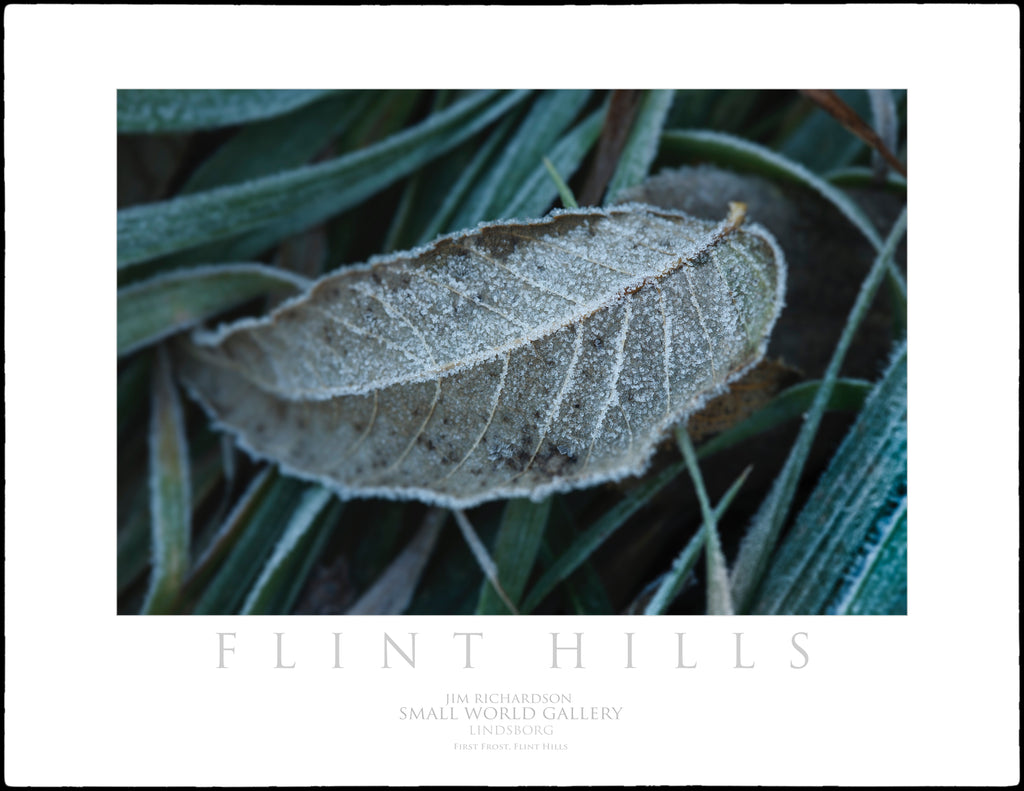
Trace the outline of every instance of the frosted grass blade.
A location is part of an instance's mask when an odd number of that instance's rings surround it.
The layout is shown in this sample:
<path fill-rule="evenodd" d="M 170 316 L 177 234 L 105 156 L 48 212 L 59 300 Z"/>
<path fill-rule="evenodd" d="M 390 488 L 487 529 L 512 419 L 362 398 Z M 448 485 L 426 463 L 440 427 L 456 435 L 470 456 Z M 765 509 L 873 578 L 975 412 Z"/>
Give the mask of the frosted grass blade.
<path fill-rule="evenodd" d="M 216 566 L 229 551 L 250 520 L 262 497 L 266 494 L 274 480 L 273 470 L 268 465 L 258 472 L 237 500 L 217 531 L 211 537 L 207 545 L 201 549 L 189 577 L 187 588 L 192 589 L 205 580 Z"/>
<path fill-rule="evenodd" d="M 904 496 L 891 516 L 880 525 L 878 543 L 872 547 L 861 568 L 850 579 L 850 587 L 840 600 L 829 606 L 828 614 L 907 614 L 907 498 Z"/>
<path fill-rule="evenodd" d="M 599 137 L 605 111 L 601 109 L 593 113 L 568 132 L 552 147 L 548 158 L 557 171 L 566 178 L 571 178 Z M 531 174 L 506 206 L 498 208 L 496 215 L 502 217 L 529 217 L 542 215 L 549 208 L 558 196 L 557 187 L 552 183 L 547 168 L 542 161 L 538 161 Z"/>
<path fill-rule="evenodd" d="M 638 184 L 647 176 L 656 155 L 663 128 L 675 95 L 675 90 L 649 90 L 644 92 L 633 126 L 606 192 L 604 201 L 605 205 L 613 203 L 620 192 Z"/>
<path fill-rule="evenodd" d="M 544 156 L 549 153 L 589 98 L 590 91 L 565 90 L 541 92 L 534 102 L 528 113 L 504 146 L 496 162 L 477 185 L 451 223 L 458 228 L 470 227 L 481 221 L 516 215 L 507 209 L 515 196 L 534 175 Z"/>
<path fill-rule="evenodd" d="M 228 555 L 200 596 L 193 610 L 194 614 L 230 614 L 236 612 L 285 526 L 289 522 L 307 486 L 291 478 L 275 477 L 272 485 L 244 524 Z"/>
<path fill-rule="evenodd" d="M 272 611 L 281 614 L 292 614 L 310 578 L 311 573 L 316 563 L 321 557 L 339 522 L 340 517 L 345 509 L 345 504 L 335 498 L 329 502 L 319 518 L 310 535 L 302 544 L 289 564 L 282 580 L 280 593 L 272 604 Z"/>
<path fill-rule="evenodd" d="M 907 348 L 903 343 L 844 440 L 773 559 L 771 567 L 757 593 L 753 612 L 757 614 L 821 614 L 829 610 L 844 612 L 869 573 L 880 548 L 896 527 L 901 508 L 904 514 L 907 473 Z M 906 584 L 906 567 L 889 569 L 898 575 L 897 583 Z"/>
<path fill-rule="evenodd" d="M 589 100 L 592 92 L 588 90 L 560 90 L 541 93 L 511 144 L 503 153 L 502 159 L 492 175 L 497 181 L 493 197 L 488 206 L 489 213 L 499 211 L 510 203 L 527 179 L 534 177 L 543 159 L 557 142 Z"/>
<path fill-rule="evenodd" d="M 452 223 L 453 215 L 459 211 L 459 207 L 468 201 L 467 195 L 498 147 L 503 145 L 514 126 L 516 119 L 515 115 L 511 115 L 498 125 L 478 149 L 445 196 L 418 238 L 418 244 L 425 244 L 433 240 L 443 231 L 459 230 Z"/>
<path fill-rule="evenodd" d="M 659 615 L 664 613 L 676 598 L 688 576 L 695 566 L 701 550 L 706 547 L 705 533 L 707 522 L 696 532 L 673 563 L 670 570 L 661 581 L 656 592 L 645 609 L 644 615 Z M 716 522 L 720 520 L 739 491 L 753 467 L 749 465 L 732 484 L 713 511 L 713 517 Z"/>
<path fill-rule="evenodd" d="M 684 584 L 696 565 L 701 553 L 706 544 L 702 526 L 690 539 L 674 561 L 669 571 L 647 586 L 638 598 L 641 602 L 653 586 L 656 590 L 643 611 L 643 615 L 661 615 L 665 613 L 682 589 Z M 635 611 L 627 614 L 637 614 Z M 638 606 L 635 601 L 633 607 Z"/>
<path fill-rule="evenodd" d="M 497 569 L 497 577 L 501 580 L 508 597 L 514 604 L 519 601 L 541 546 L 551 507 L 552 497 L 536 503 L 521 498 L 510 500 L 506 503 L 493 554 Z M 477 614 L 509 614 L 509 610 L 491 584 L 485 580 L 477 607 Z"/>
<path fill-rule="evenodd" d="M 191 520 L 191 502 L 189 462 L 182 407 L 171 374 L 170 362 L 163 348 L 158 351 L 152 385 L 152 413 L 149 441 L 150 463 L 149 477 L 152 536 L 152 552 L 150 585 L 142 610 L 143 614 L 169 613 L 177 597 L 188 569 Z"/>
<path fill-rule="evenodd" d="M 388 252 L 417 245 L 421 234 L 438 209 L 450 196 L 451 191 L 479 149 L 479 139 L 473 139 L 465 142 L 450 152 L 440 157 L 412 175 L 407 181 L 390 224 L 388 232 L 380 251 Z M 435 93 L 430 113 L 439 112 L 451 104 L 454 99 L 452 92 L 443 90 Z M 513 112 L 502 124 L 508 123 L 517 113 Z"/>
<path fill-rule="evenodd" d="M 320 487 L 311 487 L 304 492 L 300 501 L 293 511 L 288 524 L 242 606 L 240 615 L 266 613 L 271 600 L 278 594 L 280 588 L 287 580 L 283 573 L 299 547 L 301 542 L 329 502 L 332 496 L 329 491 Z"/>
<path fill-rule="evenodd" d="M 692 443 L 684 427 L 677 427 L 675 434 L 697 494 L 703 518 L 702 530 L 705 541 L 704 548 L 707 568 L 706 575 L 706 607 L 708 615 L 733 615 L 734 609 L 730 595 L 729 576 L 717 528 L 717 519 L 711 507 Z"/>
<path fill-rule="evenodd" d="M 826 173 L 824 177 L 831 185 L 838 187 L 867 187 L 877 185 L 878 181 L 876 176 L 870 168 L 861 166 L 851 166 L 833 170 Z M 907 180 L 899 174 L 891 171 L 886 174 L 882 182 L 888 192 L 906 196 L 907 190 Z"/>
<path fill-rule="evenodd" d="M 750 605 L 754 593 L 761 580 L 791 505 L 797 485 L 827 403 L 855 332 L 866 314 L 891 261 L 893 255 L 906 230 L 906 208 L 894 226 L 862 285 L 817 393 L 784 467 L 777 477 L 743 540 L 733 571 L 733 598 L 739 612 L 745 612 Z"/>
<path fill-rule="evenodd" d="M 118 498 L 117 562 L 118 594 L 122 594 L 150 567 L 153 555 L 152 507 L 148 482 L 148 465 L 145 456 L 148 438 L 146 430 L 140 426 L 138 436 L 129 438 L 119 449 L 119 465 L 125 472 L 118 472 L 130 480 Z M 222 467 L 217 461 L 215 451 L 215 437 L 211 432 L 203 430 L 186 439 L 189 452 L 188 468 L 190 473 L 191 513 L 195 512 L 214 489 L 222 475 Z M 194 536 L 189 536 L 190 549 L 194 551 L 196 540 Z M 136 439 L 141 452 L 135 453 Z M 182 587 L 183 593 L 188 587 L 187 581 Z"/>
<path fill-rule="evenodd" d="M 204 320 L 266 293 L 291 293 L 302 290 L 310 284 L 308 280 L 292 272 L 255 263 L 241 263 L 198 267 L 161 274 L 147 280 L 133 283 L 118 290 L 118 356 L 127 355 L 199 323 Z"/>
<path fill-rule="evenodd" d="M 310 229 L 322 220 L 309 221 L 309 206 L 300 205 L 294 212 L 291 207 L 282 207 L 280 215 L 254 229 L 162 258 L 155 264 L 161 268 L 181 267 L 210 262 L 250 260 L 264 255 L 268 249 L 280 242 Z M 344 133 L 333 144 L 335 151 L 350 152 L 363 150 L 398 131 L 411 109 L 416 96 L 416 91 L 390 91 L 380 94 L 373 92 L 361 106 Z M 349 215 L 339 220 L 353 220 Z"/>
<path fill-rule="evenodd" d="M 354 122 L 365 110 L 374 95 L 369 92 L 349 91 L 316 101 L 288 115 L 245 126 L 221 146 L 194 171 L 182 188 L 180 194 L 190 194 L 271 175 L 309 162 L 334 136 Z"/>
<path fill-rule="evenodd" d="M 462 509 L 453 509 L 453 514 L 463 536 L 477 563 L 483 572 L 486 579 L 509 610 L 514 614 L 518 614 L 518 611 L 506 592 L 498 576 L 498 569 L 496 565 Z"/>
<path fill-rule="evenodd" d="M 312 225 L 353 206 L 460 143 L 501 116 L 526 96 L 525 92 L 498 93 L 485 90 L 377 144 L 321 164 L 306 166 L 241 184 L 224 187 L 153 204 L 128 208 L 118 212 L 118 267 L 128 266 L 167 254 L 238 235 L 288 216 L 295 217 L 295 231 Z M 289 228 L 281 227 L 280 238 L 289 235 Z"/>
<path fill-rule="evenodd" d="M 175 90 L 122 89 L 117 92 L 117 130 L 119 134 L 129 133 L 184 132 L 218 128 L 282 115 L 317 100 L 330 92 L 325 90 L 205 90 L 197 89 Z"/>

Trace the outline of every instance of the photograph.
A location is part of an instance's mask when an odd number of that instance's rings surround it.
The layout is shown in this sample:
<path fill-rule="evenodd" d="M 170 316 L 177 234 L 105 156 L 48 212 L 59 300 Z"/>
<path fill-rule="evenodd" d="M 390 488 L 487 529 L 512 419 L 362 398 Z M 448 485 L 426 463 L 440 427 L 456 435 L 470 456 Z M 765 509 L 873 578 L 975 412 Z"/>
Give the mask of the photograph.
<path fill-rule="evenodd" d="M 117 96 L 118 614 L 712 614 L 907 614 L 907 90 L 868 90 L 119 90 Z"/>
<path fill-rule="evenodd" d="M 12 787 L 1015 787 L 1019 782 L 1020 8 L 1008 5 L 236 6 L 13 6 L 5 7 L 5 783 Z"/>

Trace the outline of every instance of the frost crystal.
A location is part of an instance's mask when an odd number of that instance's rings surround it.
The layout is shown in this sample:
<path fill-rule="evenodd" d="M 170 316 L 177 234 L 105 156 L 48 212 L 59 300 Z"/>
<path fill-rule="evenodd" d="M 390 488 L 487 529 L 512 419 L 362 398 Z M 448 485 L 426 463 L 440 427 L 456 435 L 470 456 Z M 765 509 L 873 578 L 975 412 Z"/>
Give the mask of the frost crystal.
<path fill-rule="evenodd" d="M 286 472 L 324 483 L 344 497 L 373 496 L 417 499 L 463 509 L 496 498 L 544 496 L 642 472 L 664 430 L 700 407 L 760 359 L 783 302 L 785 271 L 782 253 L 768 232 L 756 225 L 743 226 L 741 210 L 717 224 L 674 212 L 631 203 L 613 208 L 555 212 L 540 221 L 493 223 L 440 239 L 425 247 L 335 272 L 261 320 L 245 320 L 213 332 L 197 333 L 179 357 L 180 373 L 192 395 L 253 455 L 278 462 Z"/>

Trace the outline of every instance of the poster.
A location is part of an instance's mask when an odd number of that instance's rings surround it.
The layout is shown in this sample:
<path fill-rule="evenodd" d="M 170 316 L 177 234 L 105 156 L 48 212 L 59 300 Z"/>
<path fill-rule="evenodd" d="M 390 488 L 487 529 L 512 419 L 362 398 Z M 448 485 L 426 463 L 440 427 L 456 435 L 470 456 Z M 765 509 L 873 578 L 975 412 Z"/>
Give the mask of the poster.
<path fill-rule="evenodd" d="M 1007 40 L 1016 9 L 749 9 L 739 16 L 704 8 L 631 8 L 592 14 L 562 8 L 535 14 L 407 8 L 291 11 L 280 9 L 12 9 L 7 11 L 7 161 L 8 203 L 8 427 L 6 758 L 9 784 L 614 784 L 765 783 L 1012 784 L 1017 778 L 1016 502 L 1011 474 L 1015 323 L 1014 252 L 1019 134 L 1019 48 Z M 435 86 L 472 74 L 469 87 L 562 86 L 552 64 L 576 86 L 781 87 L 816 84 L 906 88 L 914 141 L 913 244 L 907 269 L 914 285 L 910 484 L 915 493 L 907 616 L 842 618 L 799 616 L 378 616 L 117 617 L 109 581 L 116 575 L 107 526 L 116 521 L 109 347 L 117 309 L 105 262 L 117 256 L 108 213 L 116 192 L 112 124 L 117 87 Z M 302 41 L 249 48 L 239 41 L 271 41 L 284 26 L 302 30 Z M 955 35 L 967 52 L 958 60 L 943 43 Z M 644 32 L 624 45 L 616 25 Z M 480 31 L 500 29 L 504 43 Z"/>

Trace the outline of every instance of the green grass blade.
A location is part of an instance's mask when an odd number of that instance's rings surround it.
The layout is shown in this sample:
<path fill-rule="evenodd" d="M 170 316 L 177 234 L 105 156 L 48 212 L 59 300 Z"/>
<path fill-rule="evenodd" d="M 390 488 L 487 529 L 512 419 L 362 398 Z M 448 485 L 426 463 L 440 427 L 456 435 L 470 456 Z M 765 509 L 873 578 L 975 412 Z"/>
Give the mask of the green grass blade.
<path fill-rule="evenodd" d="M 533 178 L 545 155 L 549 153 L 589 99 L 590 91 L 565 90 L 561 91 L 546 91 L 539 94 L 528 113 L 504 147 L 498 159 L 475 188 L 453 221 L 459 228 L 471 227 L 482 221 L 508 216 L 507 209 L 523 186 Z"/>
<path fill-rule="evenodd" d="M 559 90 L 542 92 L 521 125 L 516 137 L 503 153 L 502 159 L 490 176 L 498 180 L 493 196 L 488 206 L 488 213 L 499 212 L 511 202 L 527 180 L 534 177 L 543 160 L 587 103 L 592 93 L 588 90 Z"/>
<path fill-rule="evenodd" d="M 560 584 L 571 612 L 582 615 L 605 615 L 614 613 L 604 582 L 590 561 L 586 560 Z M 570 547 L 579 534 L 574 515 L 591 498 L 586 495 L 577 495 L 573 499 L 580 503 L 572 510 L 563 496 L 555 495 L 553 499 L 553 509 L 543 538 L 540 554 L 541 567 L 546 569 Z"/>
<path fill-rule="evenodd" d="M 351 566 L 351 583 L 354 590 L 366 590 L 381 575 L 386 567 L 400 551 L 401 545 L 409 540 L 409 532 L 404 519 L 407 504 L 400 502 L 381 501 L 373 504 L 360 502 L 360 510 L 349 517 L 364 522 L 372 519 L 373 529 L 363 534 L 353 550 Z"/>
<path fill-rule="evenodd" d="M 509 610 L 514 614 L 518 614 L 516 607 L 505 591 L 502 583 L 499 578 L 497 565 L 488 552 L 485 545 L 476 532 L 464 511 L 460 509 L 454 509 L 452 513 L 467 545 L 487 580 Z"/>
<path fill-rule="evenodd" d="M 237 470 L 236 460 L 237 454 L 237 450 L 233 440 L 226 434 L 221 434 L 220 439 L 222 468 L 225 480 L 225 490 L 228 495 L 233 495 Z"/>
<path fill-rule="evenodd" d="M 413 245 L 403 244 L 402 240 L 415 236 L 409 229 L 418 210 L 422 210 L 423 194 L 429 191 L 430 186 L 426 181 L 427 177 L 436 175 L 435 171 L 463 153 L 458 148 L 415 173 L 408 179 L 391 222 L 381 252 L 385 253 L 400 249 L 407 249 Z M 434 94 L 430 113 L 437 113 L 450 104 L 448 92 L 442 90 Z"/>
<path fill-rule="evenodd" d="M 841 366 L 857 329 L 866 314 L 891 261 L 893 255 L 906 230 L 906 208 L 894 225 L 886 242 L 862 284 L 820 386 L 785 464 L 744 537 L 733 572 L 733 598 L 739 612 L 745 612 L 750 605 L 754 593 L 761 580 L 791 505 L 797 485 L 827 403 L 830 397 Z"/>
<path fill-rule="evenodd" d="M 452 151 L 440 157 L 412 175 L 407 182 L 391 222 L 389 230 L 380 252 L 386 253 L 398 250 L 407 250 L 420 245 L 419 239 L 442 205 L 451 197 L 450 193 L 479 151 L 480 136 L 461 144 Z M 453 92 L 442 90 L 434 93 L 430 113 L 440 112 L 454 101 Z M 498 126 L 504 126 L 512 121 L 519 113 L 513 112 Z M 461 197 L 452 202 L 453 207 Z"/>
<path fill-rule="evenodd" d="M 502 121 L 489 136 L 484 144 L 480 146 L 469 163 L 462 171 L 446 194 L 419 237 L 418 244 L 426 244 L 445 231 L 450 232 L 461 229 L 455 226 L 456 215 L 461 211 L 461 207 L 467 202 L 472 186 L 481 178 L 486 166 L 491 160 L 496 150 L 504 145 L 516 123 L 517 117 L 513 114 Z"/>
<path fill-rule="evenodd" d="M 408 249 L 409 245 L 403 245 L 402 239 L 408 235 L 413 213 L 419 202 L 420 194 L 425 188 L 423 181 L 424 177 L 424 171 L 420 171 L 412 176 L 407 182 L 392 220 L 386 237 L 381 249 L 381 253 L 388 253 L 402 249 Z"/>
<path fill-rule="evenodd" d="M 688 576 L 695 566 L 701 551 L 706 545 L 705 532 L 707 520 L 701 529 L 693 536 L 673 563 L 671 569 L 664 577 L 644 611 L 644 615 L 659 615 L 665 612 L 677 596 Z M 753 467 L 747 467 L 732 484 L 713 511 L 713 517 L 716 522 L 720 520 L 739 491 Z"/>
<path fill-rule="evenodd" d="M 548 157 L 557 171 L 570 179 L 599 138 L 605 112 L 603 108 L 590 115 L 562 137 L 552 148 Z M 510 218 L 515 217 L 530 218 L 540 216 L 548 209 L 558 196 L 557 187 L 552 183 L 547 167 L 539 159 L 530 175 L 507 205 L 499 208 L 495 216 Z"/>
<path fill-rule="evenodd" d="M 701 553 L 707 544 L 702 526 L 690 539 L 674 561 L 669 571 L 657 581 L 657 587 L 652 597 L 643 611 L 643 615 L 660 615 L 665 613 L 682 589 L 689 575 L 695 568 Z M 648 585 L 640 599 L 651 589 Z"/>
<path fill-rule="evenodd" d="M 308 485 L 294 479 L 281 477 L 275 475 L 274 480 L 256 507 L 245 520 L 230 552 L 200 596 L 193 610 L 194 614 L 231 614 L 236 612 L 285 526 L 289 523 Z"/>
<path fill-rule="evenodd" d="M 387 90 L 389 91 L 370 92 L 372 100 L 366 111 L 358 116 L 356 121 L 339 140 L 337 145 L 339 151 L 355 151 L 383 141 L 402 130 L 419 102 L 423 92 L 416 90 Z M 429 116 L 435 117 L 444 111 L 439 108 Z"/>
<path fill-rule="evenodd" d="M 190 194 L 263 177 L 305 164 L 321 151 L 334 136 L 354 122 L 365 110 L 372 98 L 369 92 L 349 91 L 314 102 L 288 115 L 245 126 L 219 148 L 194 171 L 181 190 L 181 194 Z"/>
<path fill-rule="evenodd" d="M 336 498 L 331 500 L 312 531 L 310 536 L 299 549 L 289 566 L 286 577 L 282 582 L 282 590 L 272 606 L 272 612 L 283 614 L 291 614 L 305 589 L 317 560 L 321 558 L 345 508 L 345 504 Z"/>
<path fill-rule="evenodd" d="M 827 609 L 827 614 L 907 614 L 907 498 L 903 497 L 894 512 L 880 527 L 878 542 L 870 551 L 861 569 L 856 572 L 845 595 Z"/>
<path fill-rule="evenodd" d="M 161 348 L 158 352 L 153 379 L 152 412 L 149 443 L 150 453 L 150 470 L 149 477 L 152 535 L 151 578 L 142 613 L 151 615 L 170 611 L 184 582 L 189 563 L 189 546 L 191 522 L 191 502 L 189 460 L 181 402 L 172 379 L 170 363 L 166 350 Z"/>
<path fill-rule="evenodd" d="M 197 324 L 206 319 L 266 293 L 293 293 L 309 286 L 309 280 L 288 271 L 253 263 L 241 263 L 199 267 L 162 274 L 118 289 L 118 356 L 124 356 Z"/>
<path fill-rule="evenodd" d="M 128 437 L 119 447 L 119 477 L 123 476 L 123 488 L 118 498 L 117 570 L 119 596 L 135 583 L 150 566 L 153 554 L 153 537 L 150 495 L 148 480 L 149 465 L 146 458 L 149 448 L 146 428 L 140 426 L 137 435 Z M 191 513 L 195 512 L 210 495 L 223 475 L 222 464 L 217 460 L 215 434 L 206 430 L 201 430 L 186 438 L 189 454 L 188 468 L 190 473 Z M 196 544 L 196 530 L 192 528 L 189 543 L 193 551 Z M 189 586 L 187 581 L 181 588 L 185 592 Z"/>
<path fill-rule="evenodd" d="M 905 503 L 907 472 L 907 349 L 903 344 L 841 445 L 776 554 L 754 600 L 754 614 L 820 614 L 830 610 L 845 611 L 856 597 L 880 554 L 880 548 L 897 528 L 893 504 Z M 907 572 L 891 567 L 887 571 L 895 573 L 896 583 L 905 586 Z"/>
<path fill-rule="evenodd" d="M 561 585 L 571 613 L 579 615 L 604 615 L 615 614 L 601 578 L 590 562 L 584 562 L 581 566 L 562 582 Z M 545 566 L 553 563 L 557 553 L 545 543 L 542 547 L 540 556 Z"/>
<path fill-rule="evenodd" d="M 290 579 L 287 574 L 289 564 L 298 550 L 299 546 L 333 496 L 326 488 L 315 486 L 307 489 L 292 513 L 288 524 L 242 606 L 240 614 L 265 614 L 270 611 L 268 607 L 274 598 L 279 596 L 282 588 L 289 583 Z"/>
<path fill-rule="evenodd" d="M 711 507 L 699 468 L 692 443 L 684 425 L 676 428 L 677 441 L 681 450 L 698 497 L 703 519 L 702 531 L 705 539 L 705 556 L 707 565 L 706 580 L 706 607 L 708 615 L 732 615 L 734 611 L 730 591 L 729 576 L 717 528 L 717 519 Z"/>
<path fill-rule="evenodd" d="M 453 147 L 496 120 L 526 96 L 524 92 L 499 93 L 484 90 L 431 117 L 368 148 L 355 151 L 325 163 L 303 167 L 237 185 L 223 187 L 162 202 L 124 209 L 118 212 L 118 268 L 237 235 L 279 221 L 283 216 L 291 219 L 291 225 L 278 225 L 278 238 L 282 238 L 358 204 Z"/>
<path fill-rule="evenodd" d="M 284 207 L 278 216 L 254 229 L 161 258 L 146 265 L 164 270 L 212 262 L 250 260 L 261 257 L 276 244 L 310 229 L 322 221 L 309 222 L 309 206 L 301 205 L 294 211 Z M 362 150 L 398 132 L 412 110 L 418 95 L 417 91 L 389 91 L 385 92 L 370 92 L 342 135 L 333 142 L 333 149 L 343 152 L 354 152 Z M 358 222 L 351 213 L 334 220 Z"/>
<path fill-rule="evenodd" d="M 230 550 L 251 519 L 259 503 L 269 490 L 275 479 L 273 468 L 268 466 L 258 472 L 249 483 L 245 491 L 240 495 L 229 513 L 199 552 L 197 559 L 194 563 L 186 587 L 187 592 L 194 591 L 198 585 L 205 583 L 214 569 Z"/>
<path fill-rule="evenodd" d="M 509 599 L 516 604 L 520 599 L 542 543 L 551 508 L 552 497 L 538 503 L 523 499 L 513 499 L 506 502 L 501 524 L 495 544 L 493 555 L 497 568 L 497 574 Z M 476 614 L 510 614 L 509 610 L 489 581 L 484 581 L 477 607 Z"/>
<path fill-rule="evenodd" d="M 641 183 L 648 173 L 657 153 L 660 137 L 675 95 L 675 90 L 649 90 L 644 92 L 633 126 L 605 195 L 605 205 L 613 203 L 620 192 Z"/>
<path fill-rule="evenodd" d="M 755 413 L 739 423 L 723 431 L 701 446 L 696 455 L 700 459 L 734 446 L 747 439 L 769 430 L 788 421 L 801 417 L 811 406 L 822 383 L 817 380 L 797 384 L 780 393 Z M 873 386 L 870 382 L 854 379 L 837 379 L 825 407 L 826 411 L 859 411 Z"/>
<path fill-rule="evenodd" d="M 635 513 L 645 505 L 685 469 L 685 462 L 679 461 L 651 478 L 641 483 L 603 516 L 597 520 L 575 540 L 572 544 L 546 571 L 531 590 L 520 609 L 525 613 L 534 610 L 552 590 L 578 568 L 617 530 Z"/>
<path fill-rule="evenodd" d="M 220 438 L 207 425 L 196 431 L 192 431 L 189 436 L 192 502 L 191 506 L 193 513 L 215 492 L 224 475 L 222 444 Z M 193 546 L 195 542 L 195 529 L 193 529 Z"/>
<path fill-rule="evenodd" d="M 871 168 L 864 166 L 851 166 L 835 169 L 826 173 L 824 177 L 831 185 L 838 187 L 870 187 L 877 186 L 877 176 Z M 897 172 L 889 171 L 882 183 L 886 190 L 891 193 L 905 196 L 907 191 L 907 180 Z"/>
<path fill-rule="evenodd" d="M 129 133 L 184 132 L 218 128 L 283 115 L 316 100 L 331 92 L 322 90 L 142 90 L 130 89 L 117 92 L 117 130 L 119 134 Z"/>
<path fill-rule="evenodd" d="M 568 185 L 546 155 L 543 159 L 544 165 L 556 186 L 564 208 L 569 209 L 577 209 L 579 205 L 572 191 Z"/>

